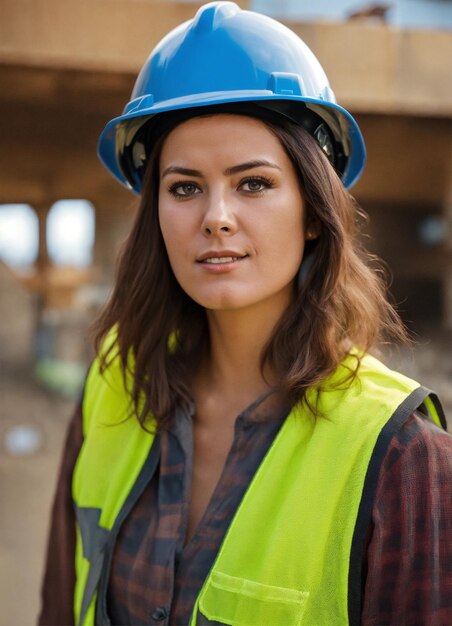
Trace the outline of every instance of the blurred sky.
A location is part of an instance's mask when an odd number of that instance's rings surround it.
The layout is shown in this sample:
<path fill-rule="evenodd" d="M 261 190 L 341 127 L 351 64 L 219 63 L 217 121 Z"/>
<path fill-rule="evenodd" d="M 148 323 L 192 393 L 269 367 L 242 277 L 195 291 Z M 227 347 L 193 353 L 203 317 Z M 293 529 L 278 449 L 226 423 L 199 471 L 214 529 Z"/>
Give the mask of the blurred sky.
<path fill-rule="evenodd" d="M 91 263 L 95 232 L 94 210 L 91 204 L 85 200 L 62 200 L 55 203 L 50 210 L 47 220 L 47 244 L 49 256 L 54 264 L 79 267 L 86 267 Z M 38 248 L 39 229 L 37 215 L 27 204 L 14 204 L 12 205 L 0 205 L 0 259 L 16 268 L 26 268 L 32 265 L 36 259 Z"/>
<path fill-rule="evenodd" d="M 345 20 L 350 13 L 365 7 L 386 5 L 390 7 L 387 14 L 387 22 L 400 27 L 420 29 L 426 28 L 445 29 L 452 29 L 452 0 L 302 0 L 251 0 L 250 9 L 276 17 L 305 20 L 323 19 L 332 20 Z"/>

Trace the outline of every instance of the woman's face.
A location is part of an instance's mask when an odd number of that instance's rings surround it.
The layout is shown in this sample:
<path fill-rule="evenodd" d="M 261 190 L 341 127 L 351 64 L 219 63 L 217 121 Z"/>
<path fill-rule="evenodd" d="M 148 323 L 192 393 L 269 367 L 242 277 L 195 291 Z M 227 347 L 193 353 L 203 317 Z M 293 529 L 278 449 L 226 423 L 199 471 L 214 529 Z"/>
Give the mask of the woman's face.
<path fill-rule="evenodd" d="M 177 126 L 165 140 L 160 159 L 159 214 L 160 225 L 172 269 L 183 290 L 197 303 L 209 310 L 229 310 L 255 306 L 271 299 L 284 309 L 292 298 L 294 280 L 301 262 L 304 246 L 304 205 L 293 165 L 279 141 L 262 121 L 243 116 L 219 114 L 214 116 L 193 118 Z"/>

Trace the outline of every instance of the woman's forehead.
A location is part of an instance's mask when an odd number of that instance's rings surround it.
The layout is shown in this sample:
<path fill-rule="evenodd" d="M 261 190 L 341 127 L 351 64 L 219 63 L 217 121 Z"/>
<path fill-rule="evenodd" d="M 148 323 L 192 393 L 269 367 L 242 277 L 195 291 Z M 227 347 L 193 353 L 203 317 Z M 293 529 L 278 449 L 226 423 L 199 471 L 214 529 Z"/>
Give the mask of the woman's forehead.
<path fill-rule="evenodd" d="M 228 154 L 232 156 L 255 158 L 265 153 L 271 153 L 274 157 L 285 158 L 285 151 L 280 142 L 264 121 L 250 116 L 222 113 L 194 117 L 183 122 L 170 131 L 163 143 L 161 155 L 161 164 L 175 158 L 188 158 L 192 160 L 207 154 Z"/>
<path fill-rule="evenodd" d="M 196 116 L 183 121 L 170 131 L 166 140 L 176 133 L 187 132 L 198 132 L 201 128 L 204 132 L 209 131 L 215 131 L 220 127 L 228 127 L 233 130 L 234 128 L 239 129 L 242 133 L 245 129 L 249 132 L 271 132 L 264 121 L 255 117 L 234 113 L 216 113 Z"/>

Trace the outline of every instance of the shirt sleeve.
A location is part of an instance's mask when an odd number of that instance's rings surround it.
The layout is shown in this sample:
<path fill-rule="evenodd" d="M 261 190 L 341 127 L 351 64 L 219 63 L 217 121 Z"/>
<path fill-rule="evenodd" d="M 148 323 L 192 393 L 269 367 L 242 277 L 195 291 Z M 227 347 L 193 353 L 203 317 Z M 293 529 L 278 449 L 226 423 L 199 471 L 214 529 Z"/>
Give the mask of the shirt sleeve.
<path fill-rule="evenodd" d="M 68 427 L 52 509 L 45 567 L 41 591 L 41 610 L 38 620 L 38 626 L 74 626 L 73 600 L 75 583 L 75 517 L 72 499 L 72 475 L 77 457 L 83 442 L 82 407 L 80 402 L 76 409 Z"/>
<path fill-rule="evenodd" d="M 372 514 L 372 522 L 365 566 L 368 570 L 364 591 L 362 625 L 416 625 L 431 626 L 452 624 L 452 506 L 451 487 L 452 465 L 452 437 L 427 420 L 413 414 L 394 437 L 384 459 Z"/>

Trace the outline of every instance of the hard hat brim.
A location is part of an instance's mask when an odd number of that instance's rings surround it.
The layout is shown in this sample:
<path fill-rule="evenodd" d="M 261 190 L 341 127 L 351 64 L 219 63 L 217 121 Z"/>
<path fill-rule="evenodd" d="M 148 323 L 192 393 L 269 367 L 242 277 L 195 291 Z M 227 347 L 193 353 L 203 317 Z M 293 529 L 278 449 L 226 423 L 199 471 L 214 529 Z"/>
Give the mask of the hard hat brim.
<path fill-rule="evenodd" d="M 359 127 L 352 115 L 338 104 L 320 99 L 310 98 L 301 96 L 276 94 L 270 91 L 242 91 L 230 92 L 219 92 L 195 94 L 151 104 L 150 97 L 139 98 L 137 102 L 130 103 L 122 115 L 113 119 L 106 125 L 99 138 L 98 145 L 98 157 L 121 184 L 139 194 L 141 190 L 141 180 L 133 185 L 129 182 L 121 168 L 118 156 L 123 146 L 117 144 L 117 130 L 129 122 L 142 117 L 143 123 L 157 115 L 190 108 L 238 102 L 264 102 L 269 105 L 271 101 L 284 101 L 291 104 L 292 119 L 296 120 L 297 104 L 301 112 L 307 107 L 323 118 L 343 147 L 347 162 L 341 177 L 344 187 L 351 188 L 362 173 L 366 159 L 365 144 Z"/>

